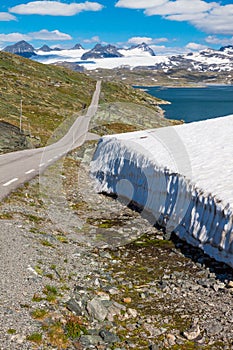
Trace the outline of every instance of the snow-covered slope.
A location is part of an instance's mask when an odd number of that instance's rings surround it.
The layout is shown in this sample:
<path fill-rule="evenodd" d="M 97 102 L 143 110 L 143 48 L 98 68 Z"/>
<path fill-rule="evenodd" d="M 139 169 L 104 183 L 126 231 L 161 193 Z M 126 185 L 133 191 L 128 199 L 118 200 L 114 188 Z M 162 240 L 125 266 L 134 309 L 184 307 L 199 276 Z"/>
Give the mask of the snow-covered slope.
<path fill-rule="evenodd" d="M 155 56 L 155 54 L 153 50 L 147 45 L 144 43 L 142 43 L 142 44 L 134 46 L 128 49 L 119 49 L 119 51 L 124 57 L 141 56 L 145 57 L 146 56 Z"/>
<path fill-rule="evenodd" d="M 166 72 L 170 70 L 177 69 L 193 72 L 210 72 L 233 71 L 233 46 L 229 45 L 221 48 L 219 50 L 207 49 L 199 52 L 176 55 L 156 55 L 150 46 L 144 43 L 124 49 L 120 49 L 112 45 L 104 45 L 98 44 L 91 50 L 84 50 L 80 44 L 76 44 L 73 48 L 66 50 L 58 48 L 52 49 L 45 44 L 39 49 L 34 49 L 31 45 L 24 41 L 20 41 L 3 49 L 5 51 L 25 56 L 37 61 L 47 64 L 58 63 L 75 63 L 84 67 L 88 70 L 98 69 L 99 68 L 111 69 L 124 66 L 130 69 L 139 68 L 139 69 L 158 70 Z"/>
<path fill-rule="evenodd" d="M 154 221 L 165 227 L 168 232 L 174 231 L 178 236 L 193 245 L 201 248 L 208 254 L 217 260 L 225 262 L 233 268 L 233 188 L 232 184 L 233 172 L 233 145 L 232 141 L 233 127 L 233 115 L 224 117 L 177 126 L 103 137 L 98 144 L 91 166 L 91 175 L 96 181 L 96 187 L 98 191 L 104 191 L 110 193 L 116 193 L 127 200 L 135 202 L 153 217 Z"/>
<path fill-rule="evenodd" d="M 62 50 L 58 49 L 60 50 L 55 50 L 47 52 L 45 52 L 41 50 L 36 51 L 37 57 L 36 55 L 33 59 L 42 63 L 48 64 L 55 63 L 59 61 L 76 62 L 77 60 L 80 61 L 82 56 L 87 50 L 82 49 L 78 49 L 70 50 L 72 49 L 66 50 Z"/>
<path fill-rule="evenodd" d="M 83 65 L 87 70 L 91 70 L 100 68 L 111 69 L 119 67 L 126 66 L 131 69 L 137 68 L 141 68 L 153 70 L 161 70 L 165 72 L 169 71 L 171 69 L 183 69 L 187 71 L 194 72 L 192 71 L 202 72 L 215 71 L 213 72 L 229 71 L 233 71 L 233 49 L 230 47 L 222 48 L 218 50 L 207 49 L 199 52 L 180 55 L 159 55 L 153 56 L 149 47 L 144 47 L 137 46 L 130 49 L 118 49 L 119 54 L 123 57 L 107 57 L 105 58 L 96 56 L 95 58 L 91 58 L 86 61 L 81 58 L 91 52 L 83 49 L 71 50 L 62 50 L 49 52 L 39 51 L 36 52 L 35 60 L 45 63 L 53 63 L 61 61 L 70 62 L 78 62 L 78 64 Z"/>
<path fill-rule="evenodd" d="M 81 49 L 79 50 L 64 50 L 48 52 L 41 51 L 37 51 L 37 55 L 34 59 L 42 63 L 49 64 L 55 63 L 60 61 L 71 62 L 77 62 L 81 65 L 84 65 L 86 69 L 91 70 L 101 68 L 111 69 L 123 66 L 128 66 L 132 68 L 143 65 L 144 66 L 150 66 L 160 62 L 168 63 L 169 61 L 168 56 L 152 56 L 146 52 L 143 54 L 141 50 L 132 52 L 127 50 L 119 50 L 120 53 L 124 55 L 124 52 L 126 52 L 125 57 L 101 58 L 91 59 L 87 61 L 81 60 L 81 57 L 88 51 Z"/>

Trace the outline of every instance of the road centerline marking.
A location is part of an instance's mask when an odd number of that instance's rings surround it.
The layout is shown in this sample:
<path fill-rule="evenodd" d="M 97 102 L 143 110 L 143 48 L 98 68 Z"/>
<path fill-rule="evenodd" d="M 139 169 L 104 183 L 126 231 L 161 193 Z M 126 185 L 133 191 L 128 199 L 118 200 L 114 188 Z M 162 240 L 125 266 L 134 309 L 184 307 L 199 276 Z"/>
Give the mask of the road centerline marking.
<path fill-rule="evenodd" d="M 10 180 L 2 185 L 3 186 L 5 187 L 8 186 L 14 182 L 18 180 L 18 178 L 14 178 Z"/>
<path fill-rule="evenodd" d="M 26 172 L 25 173 L 25 174 L 29 174 L 35 172 L 35 169 L 31 169 Z"/>

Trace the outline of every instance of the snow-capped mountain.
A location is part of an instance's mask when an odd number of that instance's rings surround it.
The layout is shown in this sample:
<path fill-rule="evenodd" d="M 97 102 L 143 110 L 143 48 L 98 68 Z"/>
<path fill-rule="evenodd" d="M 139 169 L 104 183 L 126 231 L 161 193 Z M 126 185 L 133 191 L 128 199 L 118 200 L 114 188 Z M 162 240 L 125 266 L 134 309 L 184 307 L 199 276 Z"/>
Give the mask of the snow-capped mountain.
<path fill-rule="evenodd" d="M 31 58 L 32 56 L 36 56 L 36 53 L 34 47 L 25 41 L 24 40 L 12 45 L 10 45 L 4 48 L 3 51 L 22 56 L 27 58 Z"/>
<path fill-rule="evenodd" d="M 233 46 L 230 45 L 222 47 L 218 50 L 210 49 L 206 49 L 199 52 L 193 52 L 177 55 L 155 55 L 154 51 L 149 46 L 144 43 L 124 49 L 111 45 L 105 45 L 98 44 L 91 50 L 85 50 L 79 43 L 70 49 L 63 49 L 57 48 L 51 49 L 48 45 L 43 45 L 40 49 L 36 49 L 25 41 L 21 41 L 2 50 L 24 56 L 45 64 L 63 63 L 66 64 L 70 63 L 83 67 L 88 70 L 92 70 L 100 68 L 107 69 L 112 69 L 122 67 L 130 69 L 136 69 L 159 70 L 166 72 L 176 69 L 182 69 L 191 72 L 220 72 L 222 71 L 229 72 L 233 70 Z"/>
<path fill-rule="evenodd" d="M 61 49 L 59 48 L 51 48 L 47 45 L 46 44 L 44 45 L 40 48 L 39 47 L 38 51 L 48 52 L 55 51 L 61 51 Z"/>
<path fill-rule="evenodd" d="M 169 57 L 169 63 L 166 69 L 175 68 L 184 68 L 190 71 L 198 71 L 200 72 L 213 71 L 217 72 L 222 71 L 231 71 L 233 68 L 233 56 L 229 54 L 227 50 L 219 50 L 208 49 L 198 52 L 194 53 L 190 53 L 183 55 L 173 56 Z"/>
<path fill-rule="evenodd" d="M 155 56 L 155 54 L 153 50 L 147 44 L 143 43 L 142 44 L 131 46 L 130 48 L 126 49 L 120 49 L 119 51 L 123 56 L 128 57 L 133 55 L 134 56 Z"/>
<path fill-rule="evenodd" d="M 103 46 L 100 44 L 96 44 L 94 48 L 91 50 L 83 54 L 81 58 L 83 60 L 93 59 L 106 58 L 113 58 L 120 57 L 124 56 L 117 50 L 116 46 L 110 45 Z"/>
<path fill-rule="evenodd" d="M 75 46 L 70 49 L 71 50 L 81 50 L 79 49 L 83 50 L 84 50 L 84 49 L 81 44 L 77 43 Z"/>

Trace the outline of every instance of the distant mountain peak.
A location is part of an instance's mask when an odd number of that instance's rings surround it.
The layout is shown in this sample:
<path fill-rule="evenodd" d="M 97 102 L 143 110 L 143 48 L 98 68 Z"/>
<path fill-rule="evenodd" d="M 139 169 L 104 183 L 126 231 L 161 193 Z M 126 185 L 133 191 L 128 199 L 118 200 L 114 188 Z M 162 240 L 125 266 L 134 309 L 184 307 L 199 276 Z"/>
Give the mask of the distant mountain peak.
<path fill-rule="evenodd" d="M 131 50 L 138 49 L 144 52 L 148 52 L 151 56 L 155 56 L 155 54 L 153 50 L 149 45 L 144 42 L 142 43 L 137 45 L 133 45 L 128 49 Z"/>
<path fill-rule="evenodd" d="M 57 47 L 53 48 L 50 47 L 46 44 L 45 43 L 42 47 L 37 50 L 38 51 L 48 52 L 55 51 L 61 51 L 61 49 Z"/>
<path fill-rule="evenodd" d="M 49 46 L 45 44 L 46 45 L 44 45 L 40 48 L 39 49 L 39 50 L 45 52 L 49 52 L 53 50 L 49 47 Z"/>
<path fill-rule="evenodd" d="M 108 44 L 109 45 L 104 46 L 101 44 L 96 44 L 94 48 L 91 50 L 85 53 L 81 58 L 83 60 L 91 59 L 106 58 L 122 57 L 122 55 L 118 50 L 116 46 Z"/>
<path fill-rule="evenodd" d="M 35 55 L 36 55 L 34 47 L 30 44 L 23 40 L 16 43 L 17 44 L 10 45 L 4 48 L 3 51 L 8 52 L 10 53 L 19 55 L 24 57 L 29 58 Z"/>
<path fill-rule="evenodd" d="M 233 45 L 226 45 L 228 46 L 224 46 L 219 49 L 219 51 L 223 52 L 226 51 L 232 51 L 233 53 Z"/>
<path fill-rule="evenodd" d="M 78 43 L 74 45 L 75 46 L 70 49 L 71 50 L 78 50 L 83 49 L 82 45 Z"/>

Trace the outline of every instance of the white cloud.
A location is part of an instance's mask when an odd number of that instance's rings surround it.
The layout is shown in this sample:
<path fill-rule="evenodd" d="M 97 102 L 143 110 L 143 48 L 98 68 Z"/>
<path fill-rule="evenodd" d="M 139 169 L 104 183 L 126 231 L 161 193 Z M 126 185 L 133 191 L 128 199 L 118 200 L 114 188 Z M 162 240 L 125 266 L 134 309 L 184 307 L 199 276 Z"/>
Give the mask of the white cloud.
<path fill-rule="evenodd" d="M 129 44 L 133 44 L 137 45 L 143 43 L 143 42 L 147 44 L 153 43 L 152 42 L 153 39 L 148 37 L 133 37 L 129 39 L 128 42 Z"/>
<path fill-rule="evenodd" d="M 153 15 L 161 15 L 165 16 L 172 15 L 176 15 L 202 13 L 210 10 L 217 5 L 215 4 L 217 3 L 208 3 L 204 1 L 200 0 L 177 0 L 175 1 L 168 1 L 164 4 L 159 6 L 157 5 L 151 8 L 146 8 L 145 13 L 145 14 L 150 16 Z"/>
<path fill-rule="evenodd" d="M 17 33 L 3 34 L 0 33 L 0 42 L 17 42 L 23 40 L 29 40 L 32 38 L 26 34 Z"/>
<path fill-rule="evenodd" d="M 28 35 L 32 38 L 30 39 L 39 40 L 71 40 L 72 38 L 71 36 L 65 33 L 63 33 L 58 30 L 51 31 L 51 32 L 45 29 L 44 29 L 37 32 L 28 33 L 30 34 Z"/>
<path fill-rule="evenodd" d="M 169 47 L 162 45 L 151 45 L 150 47 L 152 48 L 156 55 L 167 55 L 172 56 L 170 55 L 175 55 L 187 53 L 190 51 L 186 48 L 180 47 Z"/>
<path fill-rule="evenodd" d="M 88 39 L 84 39 L 83 42 L 89 44 L 94 43 L 98 43 L 102 41 L 100 40 L 99 36 L 93 36 L 92 38 Z"/>
<path fill-rule="evenodd" d="M 15 20 L 15 21 L 17 20 L 16 17 L 9 13 L 5 12 L 0 12 L 0 21 L 10 21 Z"/>
<path fill-rule="evenodd" d="M 209 37 L 205 38 L 205 41 L 210 44 L 215 44 L 224 45 L 222 46 L 227 45 L 233 45 L 233 37 L 229 38 L 219 38 L 215 36 L 207 36 Z"/>
<path fill-rule="evenodd" d="M 116 4 L 115 6 L 118 7 L 134 9 L 143 9 L 150 8 L 152 7 L 161 5 L 167 2 L 169 0 L 119 0 Z"/>
<path fill-rule="evenodd" d="M 186 13 L 182 14 L 175 14 L 166 16 L 166 19 L 169 20 L 183 22 L 183 21 L 192 22 L 190 23 L 195 22 L 195 21 L 198 17 L 198 21 L 199 21 L 206 17 L 206 14 L 204 13 Z"/>
<path fill-rule="evenodd" d="M 133 37 L 129 39 L 127 43 L 130 44 L 138 45 L 139 44 L 143 43 L 143 42 L 149 45 L 152 44 L 156 44 L 164 42 L 166 42 L 169 40 L 166 38 L 158 38 L 142 37 Z"/>
<path fill-rule="evenodd" d="M 46 1 L 36 1 L 25 4 L 18 5 L 13 7 L 9 9 L 10 12 L 18 14 L 29 15 L 40 15 L 63 16 L 72 16 L 84 11 L 101 11 L 104 6 L 96 2 L 91 2 L 87 1 L 83 3 L 74 3 L 68 4 L 56 1 L 50 1 L 44 0 Z"/>
<path fill-rule="evenodd" d="M 168 20 L 177 21 L 185 21 L 190 23 L 201 31 L 212 34 L 233 35 L 233 4 L 226 5 L 222 5 L 220 0 L 214 2 L 208 2 L 204 0 L 147 0 L 145 1 L 141 0 L 118 0 L 115 6 L 120 7 L 134 9 L 143 9 L 145 14 L 148 16 L 158 15 Z"/>
<path fill-rule="evenodd" d="M 157 38 L 153 39 L 153 43 L 157 43 L 168 42 L 169 40 L 167 38 L 163 37 L 161 38 Z"/>
<path fill-rule="evenodd" d="M 201 19 L 197 18 L 191 22 L 197 27 L 197 28 L 205 32 L 213 34 L 219 34 L 232 35 L 233 33 L 233 5 L 220 6 L 219 4 L 219 6 L 215 8 L 203 18 Z"/>
<path fill-rule="evenodd" d="M 188 50 L 197 51 L 203 50 L 207 48 L 207 46 L 205 45 L 200 44 L 192 42 L 191 42 L 187 44 L 186 47 Z"/>
<path fill-rule="evenodd" d="M 0 34 L 0 41 L 3 42 L 17 42 L 23 40 L 27 41 L 32 40 L 70 40 L 73 38 L 69 35 L 64 33 L 62 33 L 58 30 L 51 31 L 51 32 L 45 29 L 42 30 L 37 32 L 32 32 L 27 34 L 17 33 L 4 34 Z"/>

